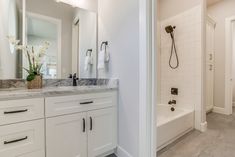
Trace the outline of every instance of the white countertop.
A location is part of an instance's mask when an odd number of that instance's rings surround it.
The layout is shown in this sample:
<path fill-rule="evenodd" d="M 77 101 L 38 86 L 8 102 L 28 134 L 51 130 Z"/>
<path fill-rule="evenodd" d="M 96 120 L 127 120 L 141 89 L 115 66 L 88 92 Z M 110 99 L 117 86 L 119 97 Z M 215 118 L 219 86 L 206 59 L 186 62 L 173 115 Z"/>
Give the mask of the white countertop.
<path fill-rule="evenodd" d="M 109 86 L 105 85 L 103 86 L 66 86 L 52 87 L 48 87 L 40 89 L 6 89 L 0 90 L 0 101 L 2 100 L 19 99 L 23 98 L 42 97 L 51 97 L 61 95 L 71 95 L 82 94 L 100 92 L 104 92 L 108 91 L 117 90 L 117 87 L 115 86 Z"/>

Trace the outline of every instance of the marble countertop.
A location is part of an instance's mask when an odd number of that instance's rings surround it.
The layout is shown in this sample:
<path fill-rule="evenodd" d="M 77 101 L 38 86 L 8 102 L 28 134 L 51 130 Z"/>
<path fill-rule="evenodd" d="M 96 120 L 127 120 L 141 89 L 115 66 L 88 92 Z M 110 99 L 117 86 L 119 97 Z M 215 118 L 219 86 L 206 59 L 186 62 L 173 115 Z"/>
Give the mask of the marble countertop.
<path fill-rule="evenodd" d="M 40 89 L 4 89 L 0 90 L 0 101 L 3 100 L 19 99 L 26 98 L 46 97 L 51 97 L 55 96 L 68 95 L 85 94 L 88 93 L 105 92 L 110 91 L 117 90 L 117 86 L 110 86 L 105 85 L 101 86 L 67 86 L 51 87 L 47 87 Z"/>

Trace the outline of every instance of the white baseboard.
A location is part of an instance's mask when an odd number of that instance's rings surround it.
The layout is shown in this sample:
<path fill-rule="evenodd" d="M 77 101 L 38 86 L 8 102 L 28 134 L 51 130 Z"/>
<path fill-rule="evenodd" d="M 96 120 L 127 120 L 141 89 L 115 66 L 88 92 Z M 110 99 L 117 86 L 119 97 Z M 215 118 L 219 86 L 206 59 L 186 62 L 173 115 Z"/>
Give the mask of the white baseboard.
<path fill-rule="evenodd" d="M 207 130 L 207 122 L 203 122 L 202 124 L 201 122 L 201 130 L 199 131 L 203 132 L 206 132 Z"/>
<path fill-rule="evenodd" d="M 221 114 L 223 114 L 227 115 L 227 113 L 225 109 L 226 108 L 216 107 L 214 105 L 213 110 L 213 112 Z"/>
<path fill-rule="evenodd" d="M 116 153 L 114 154 L 118 157 L 133 157 L 133 156 L 129 154 L 126 150 L 119 146 L 118 145 Z"/>

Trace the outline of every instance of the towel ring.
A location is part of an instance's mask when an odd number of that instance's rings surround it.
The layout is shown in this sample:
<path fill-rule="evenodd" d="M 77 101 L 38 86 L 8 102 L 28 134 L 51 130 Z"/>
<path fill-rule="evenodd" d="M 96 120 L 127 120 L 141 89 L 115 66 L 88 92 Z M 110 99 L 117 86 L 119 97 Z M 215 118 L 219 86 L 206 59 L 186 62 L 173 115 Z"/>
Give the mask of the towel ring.
<path fill-rule="evenodd" d="M 90 57 L 92 53 L 92 49 L 88 49 L 86 53 L 86 57 L 87 56 L 89 55 Z"/>
<path fill-rule="evenodd" d="M 101 45 L 100 50 L 103 50 L 103 46 L 105 46 L 105 52 L 108 45 L 108 41 L 104 41 L 106 42 L 102 42 Z"/>

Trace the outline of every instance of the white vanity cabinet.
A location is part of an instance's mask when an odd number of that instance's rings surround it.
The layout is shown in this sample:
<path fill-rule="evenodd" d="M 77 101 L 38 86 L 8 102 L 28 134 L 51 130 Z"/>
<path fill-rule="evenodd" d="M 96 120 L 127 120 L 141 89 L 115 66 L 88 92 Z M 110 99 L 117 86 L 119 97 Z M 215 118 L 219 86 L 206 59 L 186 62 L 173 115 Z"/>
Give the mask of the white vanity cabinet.
<path fill-rule="evenodd" d="M 45 98 L 46 116 L 46 140 L 47 150 L 46 157 L 96 157 L 104 154 L 116 148 L 117 142 L 117 96 L 116 92 L 110 92 L 106 93 L 85 94 L 70 96 Z"/>
<path fill-rule="evenodd" d="M 0 157 L 103 157 L 113 152 L 117 145 L 117 91 L 110 91 L 108 92 L 103 92 L 51 97 L 0 101 Z"/>
<path fill-rule="evenodd" d="M 16 100 L 0 101 L 0 157 L 45 157 L 45 149 L 44 117 L 44 101 L 43 97 L 38 99 L 26 99 Z"/>

